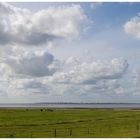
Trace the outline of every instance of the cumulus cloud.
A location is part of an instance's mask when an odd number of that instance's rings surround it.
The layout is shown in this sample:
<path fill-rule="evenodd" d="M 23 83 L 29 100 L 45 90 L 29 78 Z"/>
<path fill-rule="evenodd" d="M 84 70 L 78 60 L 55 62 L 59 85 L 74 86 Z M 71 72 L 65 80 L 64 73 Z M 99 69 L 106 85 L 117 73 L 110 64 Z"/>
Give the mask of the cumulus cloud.
<path fill-rule="evenodd" d="M 58 7 L 53 7 L 35 12 L 33 12 L 27 9 L 21 9 L 5 3 L 0 3 L 0 20 L 1 18 L 0 25 L 0 44 L 17 43 L 31 45 L 40 45 L 47 42 L 62 38 L 74 38 L 80 36 L 81 33 L 84 29 L 84 24 L 86 23 L 87 19 L 86 14 L 85 16 L 84 12 L 80 6 L 81 5 L 77 5 Z"/>
<path fill-rule="evenodd" d="M 107 62 L 95 61 L 90 63 L 84 62 L 78 62 L 78 61 L 74 59 L 74 63 L 71 62 L 73 60 L 71 59 L 69 60 L 67 60 L 66 63 L 65 68 L 64 66 L 63 72 L 58 72 L 54 73 L 54 75 L 47 80 L 50 80 L 52 82 L 66 84 L 96 84 L 98 81 L 103 80 L 108 80 L 117 79 L 121 78 L 126 71 L 128 67 L 128 64 L 126 60 L 118 59 L 114 59 L 109 62 Z M 65 69 L 66 66 L 67 69 Z M 73 64 L 72 66 L 71 63 Z M 69 64 L 70 63 L 70 66 Z"/>
<path fill-rule="evenodd" d="M 19 56 L 12 56 L 6 57 L 3 63 L 9 67 L 13 73 L 20 75 L 28 76 L 39 77 L 51 75 L 56 71 L 55 65 L 54 64 L 55 60 L 53 55 L 44 51 L 42 52 L 26 52 L 22 54 Z"/>
<path fill-rule="evenodd" d="M 124 29 L 126 33 L 132 35 L 137 38 L 140 39 L 140 14 L 138 14 L 138 15 L 132 18 L 124 24 Z"/>
<path fill-rule="evenodd" d="M 15 55 L 13 54 L 7 58 L 0 63 L 0 68 L 1 66 L 0 72 L 2 76 L 0 80 L 1 83 L 6 84 L 7 89 L 12 89 L 13 91 L 17 90 L 19 92 L 23 91 L 27 94 L 30 93 L 45 93 L 55 95 L 55 94 L 66 95 L 73 91 L 73 94 L 79 94 L 79 95 L 91 93 L 99 93 L 97 94 L 106 93 L 112 92 L 110 93 L 116 92 L 120 92 L 119 86 L 117 81 L 122 78 L 125 74 L 128 68 L 128 64 L 126 60 L 120 59 L 115 58 L 110 61 L 101 61 L 95 60 L 91 62 L 84 62 L 79 59 L 81 58 L 77 58 L 71 57 L 63 62 L 59 60 L 55 60 L 54 56 L 50 54 L 45 51 L 40 52 L 26 52 L 26 51 L 19 55 Z M 116 89 L 116 91 L 113 90 Z"/>
<path fill-rule="evenodd" d="M 0 3 L 0 45 L 5 47 L 0 47 L 0 91 L 9 96 L 9 97 L 19 95 L 30 95 L 36 93 L 40 94 L 43 93 L 52 96 L 57 94 L 69 97 L 70 94 L 76 95 L 95 94 L 111 94 L 113 93 L 122 94 L 124 91 L 120 86 L 118 81 L 124 76 L 126 72 L 128 67 L 128 63 L 126 60 L 117 58 L 107 61 L 92 60 L 87 62 L 84 57 L 82 59 L 73 57 L 63 60 L 63 55 L 61 61 L 55 57 L 55 53 L 48 52 L 48 48 L 44 47 L 39 48 L 32 48 L 28 45 L 40 46 L 45 43 L 51 43 L 57 40 L 64 39 L 70 39 L 79 37 L 83 33 L 87 19 L 87 17 L 84 12 L 80 5 L 63 6 L 53 7 L 42 10 L 37 11 L 33 11 L 26 9 L 17 8 L 11 5 L 4 3 Z"/>
<path fill-rule="evenodd" d="M 43 94 L 48 94 L 50 90 L 49 88 L 50 87 L 44 84 L 40 81 L 38 79 L 32 78 L 34 79 L 17 79 L 13 81 L 11 81 L 11 84 L 10 82 L 12 88 L 16 88 L 14 89 L 21 91 L 26 92 L 26 94 L 32 94 L 36 93 Z"/>

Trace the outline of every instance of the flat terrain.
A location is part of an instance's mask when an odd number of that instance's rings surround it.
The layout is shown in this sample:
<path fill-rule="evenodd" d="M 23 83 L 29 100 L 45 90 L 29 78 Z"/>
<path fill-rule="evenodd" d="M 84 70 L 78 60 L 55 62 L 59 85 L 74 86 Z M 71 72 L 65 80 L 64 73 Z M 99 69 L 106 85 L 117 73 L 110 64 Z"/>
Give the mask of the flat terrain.
<path fill-rule="evenodd" d="M 102 137 L 106 138 L 113 137 L 124 137 L 129 138 L 140 137 L 140 110 L 130 109 L 120 109 L 65 109 L 0 109 L 0 137 L 15 137 L 28 138 L 55 137 L 61 137 L 59 138 L 68 137 L 72 138 L 79 137 L 77 138 L 84 137 L 82 138 L 91 137 Z"/>

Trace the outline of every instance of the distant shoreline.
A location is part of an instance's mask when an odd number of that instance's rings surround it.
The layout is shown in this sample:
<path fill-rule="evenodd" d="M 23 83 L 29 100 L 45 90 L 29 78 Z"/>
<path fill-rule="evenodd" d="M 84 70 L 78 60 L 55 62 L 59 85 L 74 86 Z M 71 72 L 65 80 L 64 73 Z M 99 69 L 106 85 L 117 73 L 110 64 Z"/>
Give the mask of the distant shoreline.
<path fill-rule="evenodd" d="M 9 104 L 140 104 L 140 103 L 110 103 L 112 102 L 108 103 L 98 103 L 92 102 L 94 103 L 90 102 L 92 103 L 88 102 L 90 103 L 86 102 L 88 103 L 84 102 L 86 103 L 78 102 L 37 102 L 35 103 L 0 103 L 0 105 Z"/>
<path fill-rule="evenodd" d="M 28 110 L 32 109 L 30 110 L 34 109 L 32 110 L 38 110 L 43 109 L 44 110 L 48 109 L 57 110 L 89 110 L 87 109 L 92 110 L 109 110 L 107 111 L 111 110 L 109 111 L 114 110 L 114 111 L 117 110 L 129 110 L 134 111 L 132 110 L 137 111 L 135 110 L 140 111 L 140 106 L 139 108 L 135 108 L 131 107 L 133 108 L 128 107 L 122 108 L 63 108 L 49 107 L 0 107 L 0 110 L 11 110 L 9 109 L 14 110 L 14 109 L 17 110 L 23 110 L 30 109 Z"/>
<path fill-rule="evenodd" d="M 26 103 L 7 103 L 9 104 L 0 103 L 0 108 L 46 108 L 63 109 L 93 109 L 91 108 L 96 109 L 119 109 L 117 108 L 122 109 L 124 108 L 129 109 L 140 109 L 140 103 L 28 103 L 30 104 Z"/>

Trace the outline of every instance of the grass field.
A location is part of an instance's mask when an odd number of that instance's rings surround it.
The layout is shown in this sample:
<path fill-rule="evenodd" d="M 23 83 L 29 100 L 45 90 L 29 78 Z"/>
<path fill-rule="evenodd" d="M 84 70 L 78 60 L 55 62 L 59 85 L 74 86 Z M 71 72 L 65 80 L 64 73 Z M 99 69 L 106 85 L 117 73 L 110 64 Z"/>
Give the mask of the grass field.
<path fill-rule="evenodd" d="M 132 110 L 103 109 L 52 109 L 54 110 L 46 109 L 0 109 L 0 136 L 1 138 L 5 137 L 36 138 L 40 138 L 44 137 L 46 138 L 50 137 L 71 138 L 77 138 L 84 137 L 82 138 L 95 137 L 102 137 L 106 138 L 113 137 L 120 137 L 118 138 L 124 137 L 129 138 L 140 137 L 140 110 Z"/>

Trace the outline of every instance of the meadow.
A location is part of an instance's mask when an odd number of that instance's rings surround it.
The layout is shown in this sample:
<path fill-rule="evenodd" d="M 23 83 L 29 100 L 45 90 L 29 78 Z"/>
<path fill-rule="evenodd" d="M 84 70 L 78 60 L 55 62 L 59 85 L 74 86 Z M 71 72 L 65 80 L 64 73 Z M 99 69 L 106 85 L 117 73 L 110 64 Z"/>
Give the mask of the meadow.
<path fill-rule="evenodd" d="M 0 109 L 0 137 L 3 138 L 53 138 L 57 137 L 62 138 L 124 138 L 131 138 L 140 137 L 140 110 L 136 109 L 24 109 L 19 108 L 11 109 Z"/>

